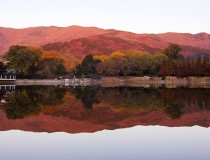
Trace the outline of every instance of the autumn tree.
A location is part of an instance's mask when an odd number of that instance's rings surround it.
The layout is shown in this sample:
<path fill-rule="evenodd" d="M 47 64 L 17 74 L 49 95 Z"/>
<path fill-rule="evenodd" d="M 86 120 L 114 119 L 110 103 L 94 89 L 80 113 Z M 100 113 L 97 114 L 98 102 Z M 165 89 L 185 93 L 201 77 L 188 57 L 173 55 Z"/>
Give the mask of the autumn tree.
<path fill-rule="evenodd" d="M 181 56 L 180 52 L 182 49 L 178 44 L 172 43 L 168 46 L 168 47 L 163 50 L 162 53 L 166 55 L 169 59 L 170 60 L 177 60 L 178 58 L 182 58 L 182 54 Z"/>
<path fill-rule="evenodd" d="M 201 76 L 202 74 L 202 60 L 201 56 L 198 56 L 195 62 L 194 70 L 195 76 Z"/>
<path fill-rule="evenodd" d="M 39 48 L 30 47 L 26 46 L 21 46 L 17 45 L 15 46 L 11 46 L 9 50 L 5 55 L 4 57 L 7 61 L 11 61 L 10 62 L 8 66 L 10 69 L 14 69 L 17 73 L 19 75 L 25 76 L 29 76 L 33 75 L 36 71 L 37 65 L 40 61 L 42 52 L 43 51 Z"/>
<path fill-rule="evenodd" d="M 55 78 L 57 76 L 65 75 L 66 73 L 66 69 L 64 65 L 64 61 L 63 57 L 58 54 L 59 53 L 54 52 L 50 51 L 52 52 L 45 52 L 42 54 L 42 58 L 39 64 L 38 65 L 38 69 L 36 73 L 37 76 L 41 78 Z"/>
<path fill-rule="evenodd" d="M 151 62 L 149 68 L 149 74 L 150 74 L 154 75 L 158 73 L 160 69 L 160 67 L 164 62 L 168 60 L 168 57 L 164 54 L 160 53 L 156 53 L 158 54 L 153 55 L 151 59 Z"/>
<path fill-rule="evenodd" d="M 36 73 L 37 76 L 41 78 L 55 78 L 56 76 L 60 76 L 66 74 L 65 66 L 63 64 L 63 60 L 59 59 L 43 59 L 40 63 L 38 69 L 38 71 Z"/>
<path fill-rule="evenodd" d="M 175 70 L 174 66 L 175 64 L 168 61 L 164 61 L 164 62 L 160 67 L 159 74 L 158 72 L 159 75 L 164 77 L 167 76 L 175 76 Z"/>
<path fill-rule="evenodd" d="M 91 75 L 96 74 L 96 68 L 97 64 L 101 62 L 100 60 L 94 60 L 93 55 L 91 54 L 89 54 L 85 56 L 81 64 L 80 64 L 76 66 L 78 76 L 79 75 Z"/>
<path fill-rule="evenodd" d="M 167 60 L 167 56 L 162 54 L 161 55 L 153 56 L 147 52 L 138 51 L 134 50 L 127 50 L 125 51 L 120 51 L 112 53 L 106 60 L 98 65 L 97 70 L 99 74 L 109 75 L 116 76 L 138 75 L 156 74 L 157 73 L 160 66 L 163 62 L 163 60 Z"/>
<path fill-rule="evenodd" d="M 202 72 L 204 76 L 210 76 L 210 61 L 208 57 L 206 56 L 204 56 L 202 66 Z"/>
<path fill-rule="evenodd" d="M 151 54 L 150 54 L 147 52 L 142 52 L 141 54 L 136 56 L 136 61 L 135 65 L 136 69 L 137 70 L 139 74 L 144 74 L 142 75 L 148 74 L 150 66 L 152 61 L 151 62 L 152 57 Z"/>
<path fill-rule="evenodd" d="M 97 55 L 99 56 L 94 56 L 95 61 L 96 60 L 101 60 L 99 61 L 103 62 L 110 57 L 107 55 Z"/>
<path fill-rule="evenodd" d="M 115 71 L 116 66 L 115 68 L 115 63 L 113 59 L 107 59 L 103 62 L 98 64 L 96 70 L 98 74 L 102 75 L 111 76 L 109 75 L 113 76 L 116 75 L 116 69 Z"/>

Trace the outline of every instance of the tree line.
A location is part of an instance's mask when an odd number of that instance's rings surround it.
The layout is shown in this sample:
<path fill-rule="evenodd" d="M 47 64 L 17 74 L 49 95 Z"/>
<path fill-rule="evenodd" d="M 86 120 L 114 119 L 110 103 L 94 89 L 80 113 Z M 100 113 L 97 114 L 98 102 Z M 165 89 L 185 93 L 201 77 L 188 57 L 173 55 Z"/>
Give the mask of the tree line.
<path fill-rule="evenodd" d="M 61 55 L 53 51 L 47 52 L 39 48 L 28 46 L 18 46 L 20 45 L 11 46 L 9 50 L 3 58 L 8 61 L 7 68 L 14 70 L 19 78 L 55 78 L 59 76 L 66 75 L 75 75 L 87 77 L 100 76 L 145 76 L 143 75 L 152 76 L 163 76 L 161 77 L 170 76 L 184 77 L 193 76 L 210 76 L 210 59 L 206 56 L 199 56 L 192 59 L 188 58 L 184 58 L 181 54 L 182 48 L 177 44 L 172 44 L 158 53 L 153 55 L 149 53 L 144 51 L 132 50 L 118 51 L 113 53 L 109 56 L 105 55 L 94 56 L 91 54 L 86 55 L 80 64 L 76 65 L 70 69 L 67 63 L 65 63 L 69 61 L 64 59 Z M 0 68 L 5 68 L 4 64 L 0 63 Z"/>
<path fill-rule="evenodd" d="M 182 48 L 177 44 L 171 44 L 166 48 L 161 51 L 161 52 L 154 55 L 144 51 L 140 51 L 130 50 L 114 52 L 110 56 L 102 55 L 96 56 L 94 57 L 90 54 L 85 56 L 81 64 L 76 66 L 76 70 L 78 75 L 91 75 L 112 76 L 141 76 L 145 75 L 152 76 L 175 76 L 179 77 L 198 76 L 210 76 L 210 59 L 206 56 L 200 57 L 202 56 L 195 57 L 191 59 L 189 58 L 184 58 L 181 54 Z"/>
<path fill-rule="evenodd" d="M 175 61 L 164 61 L 162 65 L 160 66 L 159 75 L 164 77 L 165 76 L 172 76 L 181 77 L 198 76 L 210 76 L 210 62 L 208 57 L 206 56 L 203 57 L 199 56 L 195 59 L 189 59 L 189 58 L 182 60 L 184 59 L 179 59 Z"/>

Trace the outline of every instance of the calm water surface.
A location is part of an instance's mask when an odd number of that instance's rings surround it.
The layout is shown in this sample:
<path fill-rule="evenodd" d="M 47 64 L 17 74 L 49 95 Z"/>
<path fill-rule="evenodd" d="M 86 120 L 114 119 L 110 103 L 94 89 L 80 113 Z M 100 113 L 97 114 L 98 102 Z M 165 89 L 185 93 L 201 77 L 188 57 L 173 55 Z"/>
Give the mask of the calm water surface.
<path fill-rule="evenodd" d="M 157 160 L 210 160 L 209 146 L 210 140 L 210 116 L 209 112 L 210 104 L 210 89 L 176 88 L 172 89 L 164 88 L 139 88 L 123 87 L 113 88 L 91 87 L 42 86 L 8 86 L 7 88 L 1 87 L 0 94 L 0 155 L 0 159 L 4 160 L 17 159 L 65 159 L 80 160 L 95 159 L 99 160 L 116 159 L 135 160 L 140 159 Z"/>

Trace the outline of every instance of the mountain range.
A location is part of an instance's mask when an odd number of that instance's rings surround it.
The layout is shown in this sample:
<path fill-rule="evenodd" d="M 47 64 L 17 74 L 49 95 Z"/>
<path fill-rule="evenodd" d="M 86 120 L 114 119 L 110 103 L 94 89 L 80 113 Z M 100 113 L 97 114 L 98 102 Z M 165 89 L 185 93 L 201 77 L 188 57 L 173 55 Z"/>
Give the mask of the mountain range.
<path fill-rule="evenodd" d="M 21 29 L 6 28 L 0 27 L 0 55 L 4 55 L 11 45 L 25 45 L 38 46 L 42 47 L 45 51 L 56 51 L 61 54 L 66 58 L 72 58 L 80 60 L 84 56 L 89 53 L 96 55 L 104 54 L 109 55 L 115 51 L 132 49 L 133 50 L 138 50 L 147 51 L 153 54 L 158 52 L 167 47 L 169 43 L 178 43 L 183 49 L 182 54 L 187 57 L 193 57 L 199 55 L 210 55 L 210 34 L 204 33 L 193 34 L 187 33 L 175 33 L 153 34 L 138 34 L 130 32 L 122 31 L 111 29 L 106 30 L 94 27 L 83 27 L 79 26 L 61 27 L 49 26 L 51 27 L 36 27 Z"/>

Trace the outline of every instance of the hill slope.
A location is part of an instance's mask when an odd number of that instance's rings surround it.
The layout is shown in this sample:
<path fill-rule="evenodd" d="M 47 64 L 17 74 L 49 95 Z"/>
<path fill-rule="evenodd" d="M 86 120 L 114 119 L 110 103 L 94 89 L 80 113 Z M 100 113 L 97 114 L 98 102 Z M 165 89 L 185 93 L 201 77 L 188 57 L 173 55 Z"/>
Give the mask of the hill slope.
<path fill-rule="evenodd" d="M 122 50 L 133 49 L 145 51 L 150 51 L 148 52 L 154 53 L 160 50 L 159 48 L 152 48 L 144 44 L 139 43 L 135 42 L 127 41 L 123 39 L 116 37 L 109 37 L 102 35 L 98 35 L 100 36 L 94 36 L 86 38 L 81 38 L 73 40 L 69 42 L 64 42 L 50 43 L 43 46 L 44 50 L 51 51 L 56 51 L 63 55 L 67 58 L 78 58 L 78 59 L 89 53 L 93 54 L 94 55 L 98 55 L 103 54 L 110 55 L 112 52 Z"/>
<path fill-rule="evenodd" d="M 129 32 L 113 30 L 106 30 L 94 27 L 82 27 L 78 26 L 62 27 L 56 27 L 52 26 L 50 27 L 37 27 L 22 29 L 18 29 L 4 28 L 0 27 L 0 55 L 4 54 L 8 49 L 12 45 L 27 45 L 42 46 L 46 50 L 54 50 L 65 56 L 67 58 L 76 58 L 80 59 L 85 55 L 89 53 L 98 54 L 106 54 L 108 55 L 115 51 L 120 50 L 134 49 L 147 51 L 153 54 L 159 51 L 168 46 L 169 43 L 176 43 L 180 44 L 183 48 L 182 54 L 185 56 L 193 56 L 197 55 L 202 54 L 210 55 L 210 35 L 206 33 L 192 34 L 184 33 L 176 33 L 154 34 L 137 34 Z"/>
<path fill-rule="evenodd" d="M 88 37 L 90 36 L 104 34 L 108 32 L 109 31 L 93 27 L 81 27 L 77 26 L 63 27 L 57 27 L 51 26 L 53 27 L 37 27 L 22 29 L 18 29 L 4 28 L 0 27 L 0 55 L 1 55 L 12 45 L 33 45 L 38 46 L 43 45 L 47 43 L 60 42 L 70 41 L 70 40 L 79 38 L 84 37 Z"/>
<path fill-rule="evenodd" d="M 154 43 L 151 41 L 152 45 L 148 44 L 149 40 L 148 43 L 141 41 L 140 42 L 134 41 L 130 41 L 117 37 L 112 37 L 105 35 L 100 35 L 98 36 L 94 36 L 85 38 L 81 38 L 73 40 L 68 42 L 64 42 L 50 43 L 43 46 L 42 46 L 44 50 L 49 51 L 56 51 L 64 56 L 64 57 L 69 58 L 73 58 L 80 59 L 85 56 L 85 55 L 90 53 L 94 55 L 100 55 L 102 54 L 109 55 L 115 51 L 126 50 L 137 50 L 146 51 L 152 54 L 154 54 L 160 51 L 164 48 L 168 46 L 168 42 L 164 42 L 160 41 L 156 42 L 159 44 L 162 43 L 162 45 L 156 45 L 158 44 Z M 188 57 L 193 57 L 199 55 L 210 55 L 210 49 L 206 49 L 197 47 L 182 45 L 181 44 L 182 49 L 183 49 L 181 53 L 183 56 Z"/>

